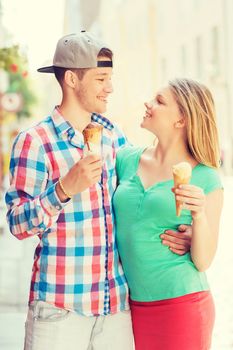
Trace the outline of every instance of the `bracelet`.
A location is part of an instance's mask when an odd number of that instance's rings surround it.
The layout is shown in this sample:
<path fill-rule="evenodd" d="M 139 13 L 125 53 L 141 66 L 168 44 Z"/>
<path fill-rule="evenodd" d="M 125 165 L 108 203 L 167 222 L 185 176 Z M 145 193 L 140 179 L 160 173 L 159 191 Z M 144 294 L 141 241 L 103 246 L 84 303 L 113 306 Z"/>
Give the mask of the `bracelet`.
<path fill-rule="evenodd" d="M 67 197 L 70 199 L 72 198 L 72 195 L 68 194 L 64 188 L 60 177 L 58 181 L 58 182 L 62 191 L 65 195 Z"/>

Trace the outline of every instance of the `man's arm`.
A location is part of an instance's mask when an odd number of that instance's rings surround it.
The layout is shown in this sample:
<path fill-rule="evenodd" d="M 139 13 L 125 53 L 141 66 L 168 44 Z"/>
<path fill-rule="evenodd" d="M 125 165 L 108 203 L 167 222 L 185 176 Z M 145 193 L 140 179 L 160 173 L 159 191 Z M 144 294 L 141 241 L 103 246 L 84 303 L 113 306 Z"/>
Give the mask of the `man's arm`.
<path fill-rule="evenodd" d="M 74 164 L 74 165 L 62 179 L 62 188 L 59 181 L 53 183 L 49 177 L 48 171 L 44 157 L 44 149 L 35 138 L 28 134 L 21 134 L 16 140 L 12 152 L 10 171 L 10 187 L 6 195 L 6 203 L 8 208 L 7 217 L 11 233 L 18 239 L 23 239 L 35 235 L 42 234 L 56 223 L 60 213 L 69 202 L 70 197 L 65 194 L 68 193 L 72 196 L 83 191 L 99 181 L 102 170 L 102 165 L 98 156 L 94 155 L 88 156 Z M 48 180 L 50 180 L 50 184 L 48 186 Z M 59 171 L 56 175 L 59 176 Z"/>
<path fill-rule="evenodd" d="M 179 255 L 183 255 L 190 251 L 191 246 L 192 230 L 192 226 L 188 225 L 180 225 L 178 228 L 179 231 L 167 230 L 162 234 L 161 233 L 160 237 L 162 240 L 162 244 L 169 247 L 170 250 L 174 253 L 175 253 Z"/>
<path fill-rule="evenodd" d="M 56 220 L 63 207 L 56 194 L 54 183 L 47 187 L 48 179 L 48 170 L 45 163 L 44 155 L 44 151 L 37 139 L 28 133 L 24 132 L 19 134 L 14 143 L 11 156 L 10 169 L 10 187 L 6 194 L 5 198 L 8 209 L 7 217 L 11 233 L 18 239 L 23 239 L 35 235 L 42 234 L 45 230 L 49 229 Z"/>

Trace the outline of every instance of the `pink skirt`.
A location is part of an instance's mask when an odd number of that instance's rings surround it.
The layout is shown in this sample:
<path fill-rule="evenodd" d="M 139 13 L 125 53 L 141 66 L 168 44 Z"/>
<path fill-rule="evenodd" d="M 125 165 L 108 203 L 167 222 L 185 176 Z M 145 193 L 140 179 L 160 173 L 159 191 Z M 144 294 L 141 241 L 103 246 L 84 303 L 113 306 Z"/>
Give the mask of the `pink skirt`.
<path fill-rule="evenodd" d="M 204 291 L 190 294 L 180 297 L 160 301 L 148 302 L 139 302 L 130 300 L 134 337 L 136 350 L 208 350 L 211 346 L 211 338 L 214 324 L 215 312 L 212 296 L 209 291 Z"/>

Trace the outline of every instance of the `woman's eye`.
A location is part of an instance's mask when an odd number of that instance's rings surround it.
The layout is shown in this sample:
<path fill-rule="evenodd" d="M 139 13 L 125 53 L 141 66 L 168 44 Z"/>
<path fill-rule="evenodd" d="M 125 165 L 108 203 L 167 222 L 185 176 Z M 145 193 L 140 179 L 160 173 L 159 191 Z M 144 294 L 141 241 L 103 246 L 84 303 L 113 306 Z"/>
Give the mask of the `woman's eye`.
<path fill-rule="evenodd" d="M 104 79 L 96 79 L 99 81 L 104 82 Z"/>

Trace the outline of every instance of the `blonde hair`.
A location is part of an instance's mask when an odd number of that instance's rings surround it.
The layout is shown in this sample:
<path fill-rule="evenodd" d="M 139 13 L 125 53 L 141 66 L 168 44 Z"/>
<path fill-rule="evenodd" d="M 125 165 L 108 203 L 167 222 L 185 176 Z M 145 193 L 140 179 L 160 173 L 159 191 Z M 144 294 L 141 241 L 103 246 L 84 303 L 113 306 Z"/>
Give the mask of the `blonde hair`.
<path fill-rule="evenodd" d="M 191 154 L 198 162 L 217 169 L 220 165 L 220 154 L 218 132 L 216 122 L 216 115 L 213 97 L 211 93 L 207 87 L 191 79 L 175 79 L 167 83 L 178 105 L 181 114 L 186 118 L 188 146 Z"/>

